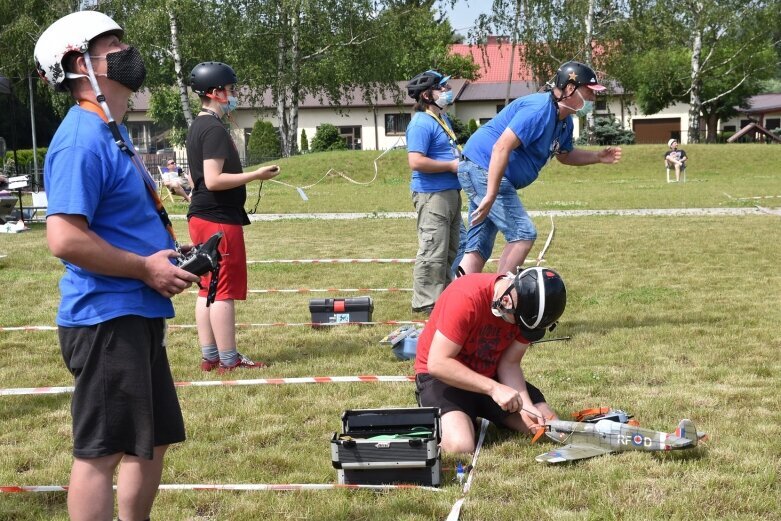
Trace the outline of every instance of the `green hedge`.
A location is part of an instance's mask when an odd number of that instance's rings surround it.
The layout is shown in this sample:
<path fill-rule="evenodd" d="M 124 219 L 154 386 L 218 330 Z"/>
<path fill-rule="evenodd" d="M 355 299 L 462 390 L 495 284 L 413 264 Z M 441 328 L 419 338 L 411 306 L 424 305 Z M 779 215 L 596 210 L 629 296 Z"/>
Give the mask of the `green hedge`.
<path fill-rule="evenodd" d="M 33 162 L 33 153 L 32 149 L 24 149 L 16 151 L 17 160 L 20 167 L 24 167 L 31 166 Z M 47 152 L 47 148 L 37 148 L 37 155 L 39 168 L 43 168 L 43 163 Z M 14 151 L 7 151 L 4 157 L 4 163 L 14 159 Z"/>

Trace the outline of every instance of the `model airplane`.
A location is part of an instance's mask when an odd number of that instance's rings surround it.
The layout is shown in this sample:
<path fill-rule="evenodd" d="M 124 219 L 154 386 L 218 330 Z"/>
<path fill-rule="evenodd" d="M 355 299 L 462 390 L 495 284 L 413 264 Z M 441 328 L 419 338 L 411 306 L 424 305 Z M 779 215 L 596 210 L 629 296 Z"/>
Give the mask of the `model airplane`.
<path fill-rule="evenodd" d="M 706 436 L 702 433 L 698 433 L 693 422 L 687 419 L 682 420 L 673 434 L 646 429 L 624 422 L 602 419 L 594 423 L 552 420 L 539 429 L 533 440 L 534 442 L 544 433 L 550 438 L 559 443 L 567 443 L 562 447 L 536 457 L 537 462 L 559 463 L 588 458 L 610 453 L 632 450 L 651 451 L 664 451 L 690 449 L 696 447 L 699 440 Z"/>

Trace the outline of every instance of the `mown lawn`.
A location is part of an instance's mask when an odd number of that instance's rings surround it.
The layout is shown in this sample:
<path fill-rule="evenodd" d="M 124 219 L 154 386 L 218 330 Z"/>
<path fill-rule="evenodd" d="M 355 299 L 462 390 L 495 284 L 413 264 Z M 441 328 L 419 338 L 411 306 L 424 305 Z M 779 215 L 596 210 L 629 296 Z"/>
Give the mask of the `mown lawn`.
<path fill-rule="evenodd" d="M 581 408 L 608 405 L 630 411 L 647 427 L 671 431 L 682 417 L 690 418 L 711 437 L 705 445 L 691 452 L 664 454 L 623 453 L 555 467 L 535 463 L 534 456 L 552 448 L 490 427 L 461 520 L 711 519 L 779 519 L 781 455 L 781 305 L 779 215 L 756 214 L 744 216 L 556 217 L 556 236 L 545 258 L 566 279 L 569 304 L 555 335 L 571 335 L 573 340 L 533 346 L 523 364 L 528 379 L 540 387 L 563 417 Z M 414 405 L 413 386 L 402 382 L 268 386 L 189 387 L 179 389 L 189 440 L 170 451 L 162 483 L 334 483 L 329 444 L 344 409 Z M 529 210 L 751 206 L 753 200 L 733 198 L 781 195 L 781 146 L 686 146 L 691 161 L 687 184 L 665 184 L 661 147 L 627 147 L 621 165 L 577 170 L 553 165 L 522 196 Z M 156 501 L 153 519 L 190 520 L 443 520 L 462 493 L 453 480 L 455 457 L 447 456 L 442 491 L 203 492 L 162 491 Z M 301 327 L 242 328 L 239 332 L 239 349 L 273 365 L 265 371 L 236 374 L 235 378 L 412 374 L 412 362 L 399 362 L 378 342 L 393 326 L 318 328 Z M 0 396 L 0 485 L 66 485 L 71 461 L 69 395 Z M 413 219 L 371 219 L 352 221 L 287 220 L 247 226 L 248 259 L 375 257 L 415 257 L 416 241 Z M 53 325 L 61 266 L 47 251 L 43 224 L 21 235 L 0 235 L 0 267 L 2 326 Z M 382 158 L 379 178 L 368 186 L 353 185 L 342 178 L 329 178 L 307 192 L 310 200 L 305 204 L 292 189 L 266 182 L 260 207 L 264 213 L 411 211 L 403 151 Z M 294 265 L 254 264 L 249 267 L 249 288 L 411 287 L 411 264 Z M 72 385 L 60 356 L 55 331 L 0 332 L 0 380 L 3 388 Z M 375 152 L 310 155 L 283 161 L 281 180 L 304 187 L 334 166 L 358 181 L 369 181 Z M 308 298 L 324 295 L 252 294 L 236 308 L 241 323 L 308 322 Z M 67 520 L 64 493 L 0 495 L 0 520 Z M 199 372 L 197 338 L 194 329 L 172 329 L 169 336 L 171 365 L 177 382 L 220 378 Z M 374 293 L 375 321 L 421 319 L 410 310 L 409 293 Z M 177 313 L 171 324 L 193 324 L 194 294 L 186 293 L 175 298 Z M 541 238 L 551 229 L 548 217 L 536 218 Z M 781 197 L 760 200 L 766 206 L 781 207 Z M 175 221 L 178 235 L 187 237 L 185 222 Z"/>

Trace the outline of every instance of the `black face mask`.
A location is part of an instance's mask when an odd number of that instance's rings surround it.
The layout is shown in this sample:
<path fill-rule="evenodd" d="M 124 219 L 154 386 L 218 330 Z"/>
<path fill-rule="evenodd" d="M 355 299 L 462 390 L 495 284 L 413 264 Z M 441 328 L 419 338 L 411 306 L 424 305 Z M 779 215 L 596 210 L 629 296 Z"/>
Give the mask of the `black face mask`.
<path fill-rule="evenodd" d="M 146 74 L 146 69 L 142 58 L 138 50 L 131 46 L 126 49 L 119 51 L 106 54 L 107 66 L 107 78 L 123 85 L 135 92 L 139 90 L 145 80 Z"/>

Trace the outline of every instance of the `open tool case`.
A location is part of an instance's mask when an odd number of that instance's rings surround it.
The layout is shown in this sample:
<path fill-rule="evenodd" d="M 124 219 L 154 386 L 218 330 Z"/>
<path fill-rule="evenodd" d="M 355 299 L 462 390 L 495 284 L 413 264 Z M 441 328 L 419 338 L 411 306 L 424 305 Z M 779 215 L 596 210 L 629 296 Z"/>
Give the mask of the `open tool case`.
<path fill-rule="evenodd" d="M 440 412 L 438 408 L 417 407 L 411 408 L 359 409 L 345 411 L 342 416 L 342 433 L 334 433 L 331 443 L 332 464 L 337 470 L 338 483 L 343 484 L 392 484 L 397 483 L 439 486 L 441 482 L 441 464 L 439 444 L 441 437 Z"/>

